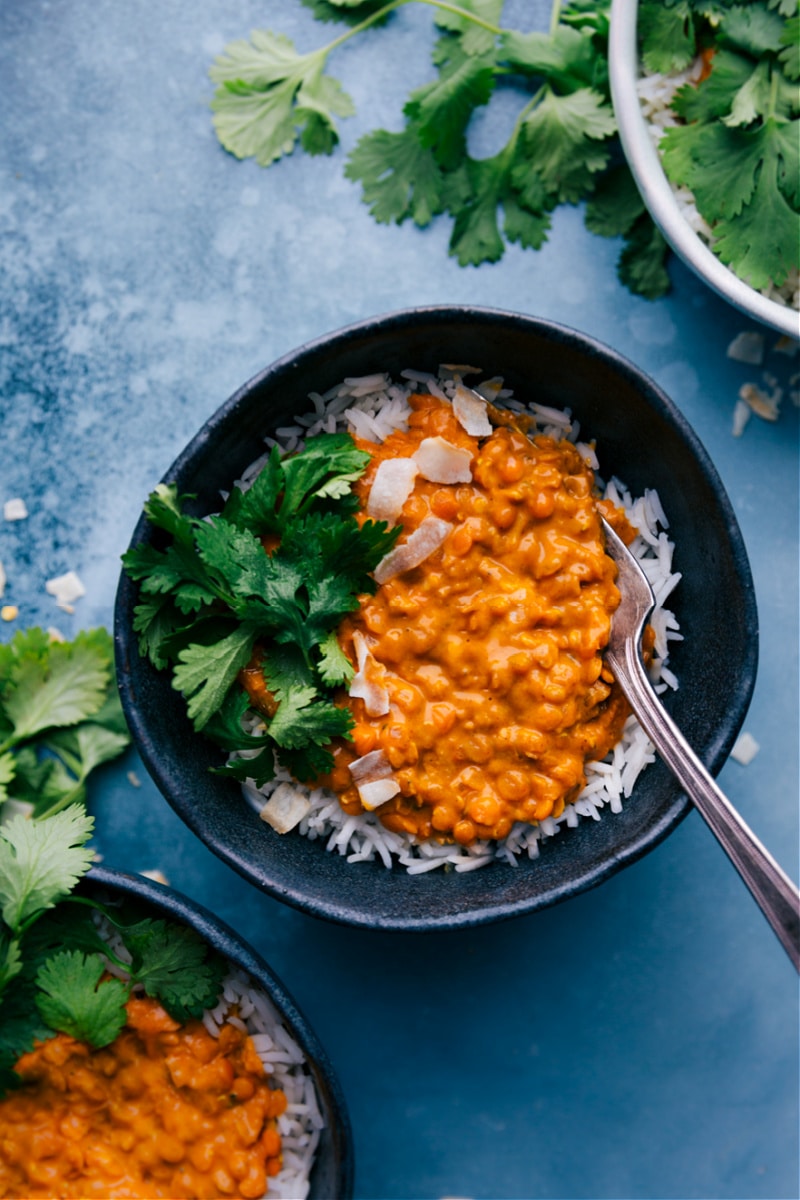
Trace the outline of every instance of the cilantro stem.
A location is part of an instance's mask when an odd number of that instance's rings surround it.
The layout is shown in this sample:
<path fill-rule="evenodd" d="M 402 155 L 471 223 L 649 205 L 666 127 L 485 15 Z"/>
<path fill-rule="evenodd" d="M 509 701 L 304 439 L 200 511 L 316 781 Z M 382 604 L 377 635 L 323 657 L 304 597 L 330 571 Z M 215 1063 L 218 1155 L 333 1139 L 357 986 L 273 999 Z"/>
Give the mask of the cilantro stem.
<path fill-rule="evenodd" d="M 502 36 L 505 31 L 480 17 L 446 0 L 391 0 L 387 4 L 334 39 L 324 47 L 314 53 L 326 58 L 336 49 L 352 37 L 364 31 L 394 11 L 410 3 L 418 2 L 464 18 L 466 20 L 482 28 L 496 36 Z"/>
<path fill-rule="evenodd" d="M 553 0 L 551 11 L 549 30 L 549 36 L 554 37 L 560 23 L 561 15 L 561 0 Z"/>

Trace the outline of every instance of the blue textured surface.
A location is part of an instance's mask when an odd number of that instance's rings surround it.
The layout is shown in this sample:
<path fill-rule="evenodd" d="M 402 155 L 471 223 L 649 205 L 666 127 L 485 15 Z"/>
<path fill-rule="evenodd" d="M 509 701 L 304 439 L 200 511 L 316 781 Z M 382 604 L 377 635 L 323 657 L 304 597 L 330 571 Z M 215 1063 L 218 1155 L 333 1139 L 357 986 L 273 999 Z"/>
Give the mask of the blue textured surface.
<path fill-rule="evenodd" d="M 343 150 L 328 160 L 294 156 L 266 172 L 220 150 L 209 119 L 207 65 L 226 42 L 267 24 L 308 49 L 333 35 L 295 1 L 149 0 L 6 1 L 0 8 L 0 233 L 0 501 L 22 496 L 31 515 L 19 524 L 0 521 L 0 558 L 9 577 L 4 602 L 19 605 L 17 622 L 0 627 L 2 639 L 24 624 L 57 625 L 65 633 L 110 620 L 119 563 L 146 494 L 195 430 L 241 382 L 301 342 L 354 320 L 399 307 L 437 302 L 481 303 L 550 317 L 607 341 L 650 373 L 685 411 L 720 471 L 741 524 L 755 577 L 761 624 L 760 674 L 746 726 L 761 746 L 748 768 L 729 762 L 719 780 L 746 819 L 793 876 L 798 866 L 798 526 L 797 411 L 787 396 L 798 361 L 776 352 L 768 330 L 764 365 L 748 367 L 725 356 L 733 336 L 753 326 L 674 262 L 670 297 L 652 304 L 631 296 L 615 279 L 616 243 L 588 235 L 579 209 L 559 210 L 543 251 L 509 250 L 499 265 L 463 270 L 447 257 L 447 223 L 427 229 L 376 226 L 342 171 Z M 100 775 L 90 798 L 105 863 L 131 870 L 157 869 L 240 931 L 272 963 L 321 1037 L 343 1084 L 355 1128 L 358 1198 L 662 1197 L 789 1198 L 798 1196 L 798 992 L 792 967 L 700 818 L 691 815 L 661 847 L 599 889 L 539 915 L 459 934 L 387 935 L 330 926 L 263 898 L 201 846 L 170 811 L 132 753 Z M 431 12 L 410 5 L 390 25 L 342 48 L 333 65 L 359 110 L 341 129 L 344 152 L 369 128 L 397 128 L 406 92 L 430 76 Z M 741 438 L 731 436 L 732 407 L 743 382 L 761 383 L 766 370 L 787 392 L 778 422 L 752 420 Z M 88 589 L 68 618 L 44 591 L 47 578 L 75 569 Z M 544 25 L 544 4 L 508 4 L 507 21 Z M 500 100 L 477 133 L 488 144 L 507 115 Z"/>

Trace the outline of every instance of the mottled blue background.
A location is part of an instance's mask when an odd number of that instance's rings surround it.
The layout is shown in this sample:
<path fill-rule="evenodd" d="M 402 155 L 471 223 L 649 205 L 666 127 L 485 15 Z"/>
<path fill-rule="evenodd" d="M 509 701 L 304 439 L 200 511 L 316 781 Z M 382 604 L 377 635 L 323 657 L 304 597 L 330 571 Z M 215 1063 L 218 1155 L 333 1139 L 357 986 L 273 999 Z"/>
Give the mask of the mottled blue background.
<path fill-rule="evenodd" d="M 377 226 L 343 173 L 344 152 L 369 128 L 400 128 L 402 101 L 431 75 L 432 12 L 416 4 L 338 52 L 330 65 L 358 106 L 332 158 L 293 157 L 266 171 L 227 156 L 216 141 L 210 119 L 208 65 L 227 42 L 261 26 L 285 32 L 305 51 L 334 36 L 295 0 L 0 0 L 0 502 L 22 496 L 31 515 L 19 524 L 0 521 L 0 556 L 9 577 L 4 602 L 19 605 L 17 622 L 0 626 L 0 638 L 34 622 L 72 632 L 111 620 L 119 561 L 148 491 L 201 423 L 248 377 L 301 342 L 360 318 L 406 305 L 453 301 L 484 304 L 549 317 L 601 338 L 646 369 L 682 408 L 710 452 L 731 496 L 751 556 L 761 620 L 760 676 L 746 725 L 762 748 L 750 767 L 728 763 L 720 782 L 758 834 L 795 877 L 798 863 L 798 529 L 797 410 L 786 396 L 778 422 L 752 420 L 740 439 L 731 434 L 732 411 L 740 385 L 773 373 L 786 388 L 799 363 L 775 352 L 769 330 L 763 367 L 746 366 L 725 356 L 735 334 L 756 327 L 674 262 L 672 294 L 655 304 L 633 297 L 616 280 L 617 243 L 588 235 L 579 208 L 558 211 L 548 243 L 539 253 L 510 249 L 498 265 L 462 269 L 446 254 L 450 227 Z M 172 814 L 132 752 L 98 777 L 90 799 L 105 864 L 133 870 L 160 868 L 174 886 L 212 908 L 266 956 L 321 1035 L 340 1076 L 354 1120 L 359 1198 L 792 1198 L 798 1196 L 798 995 L 795 972 L 700 817 L 690 816 L 659 849 L 597 890 L 555 909 L 493 928 L 419 937 L 375 934 L 326 925 L 262 897 L 203 848 Z M 512 119 L 515 96 L 499 95 L 474 131 L 478 150 L 488 154 Z M 87 586 L 71 617 L 59 611 L 43 584 L 71 568 Z M 533 29 L 547 25 L 547 4 L 508 3 L 505 23 Z"/>

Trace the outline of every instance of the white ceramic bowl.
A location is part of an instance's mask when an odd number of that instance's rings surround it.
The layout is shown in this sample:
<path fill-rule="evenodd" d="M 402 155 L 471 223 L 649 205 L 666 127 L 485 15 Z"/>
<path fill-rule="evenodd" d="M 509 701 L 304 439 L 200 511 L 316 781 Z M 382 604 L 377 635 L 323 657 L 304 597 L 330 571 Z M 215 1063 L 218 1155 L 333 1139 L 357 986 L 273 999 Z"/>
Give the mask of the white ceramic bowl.
<path fill-rule="evenodd" d="M 639 69 L 637 38 L 638 0 L 612 0 L 609 51 L 609 66 L 612 97 L 623 150 L 645 205 L 670 246 L 694 272 L 719 294 L 739 309 L 776 330 L 793 338 L 800 338 L 800 313 L 763 295 L 740 279 L 716 257 L 708 246 L 687 222 L 676 199 L 648 129 L 648 123 L 642 112 L 637 92 Z"/>

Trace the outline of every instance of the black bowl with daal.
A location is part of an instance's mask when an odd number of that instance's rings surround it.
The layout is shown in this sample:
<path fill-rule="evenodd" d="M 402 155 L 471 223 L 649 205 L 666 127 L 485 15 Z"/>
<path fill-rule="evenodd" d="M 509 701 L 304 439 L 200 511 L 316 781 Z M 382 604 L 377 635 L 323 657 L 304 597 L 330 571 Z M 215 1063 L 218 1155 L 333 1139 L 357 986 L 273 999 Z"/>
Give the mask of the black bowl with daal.
<path fill-rule="evenodd" d="M 298 1099 L 307 1100 L 310 1080 L 319 1115 L 309 1118 L 308 1128 L 295 1135 L 300 1140 L 318 1138 L 309 1174 L 293 1174 L 289 1185 L 310 1200 L 350 1200 L 354 1192 L 354 1161 L 352 1131 L 344 1097 L 325 1050 L 290 994 L 265 961 L 228 926 L 207 910 L 171 888 L 137 875 L 131 875 L 111 868 L 95 866 L 79 885 L 78 891 L 113 910 L 120 904 L 128 907 L 128 917 L 160 919 L 188 926 L 205 940 L 230 966 L 230 980 L 224 984 L 234 998 L 239 991 L 255 991 L 266 999 L 249 1019 L 255 1029 L 271 1033 L 278 1026 L 295 1045 L 294 1065 L 288 1068 L 290 1075 L 284 1082 L 276 1075 L 278 1084 L 298 1090 Z M 307 1160 L 308 1152 L 295 1149 L 292 1170 L 297 1172 L 299 1156 Z"/>
<path fill-rule="evenodd" d="M 446 306 L 409 309 L 364 321 L 315 340 L 277 361 L 243 386 L 219 408 L 163 476 L 183 494 L 194 494 L 196 516 L 219 511 L 221 495 L 264 450 L 263 438 L 311 409 L 309 393 L 324 393 L 345 378 L 388 372 L 395 379 L 407 368 L 435 373 L 441 363 L 468 363 L 504 380 L 517 399 L 569 410 L 580 423 L 582 438 L 596 443 L 601 475 L 621 479 L 634 496 L 656 488 L 667 515 L 681 581 L 670 600 L 686 639 L 671 643 L 669 665 L 681 684 L 666 700 L 673 717 L 712 774 L 720 770 L 741 727 L 754 687 L 757 658 L 757 617 L 753 584 L 741 534 L 724 488 L 708 455 L 676 405 L 637 367 L 590 337 L 545 320 L 497 310 Z M 264 823 L 234 781 L 211 773 L 223 752 L 192 730 L 181 694 L 140 655 L 132 621 L 138 588 L 123 574 L 116 601 L 115 642 L 122 702 L 139 752 L 154 780 L 175 811 L 210 849 L 262 891 L 305 912 L 346 924 L 388 930 L 431 930 L 471 926 L 531 912 L 592 888 L 657 845 L 689 811 L 690 803 L 659 759 L 646 768 L 620 812 L 578 824 L 544 840 L 539 856 L 462 872 L 436 870 L 417 875 L 375 861 L 355 863 L 296 833 L 281 836 Z M 149 543 L 154 531 L 142 517 L 130 545 Z"/>

